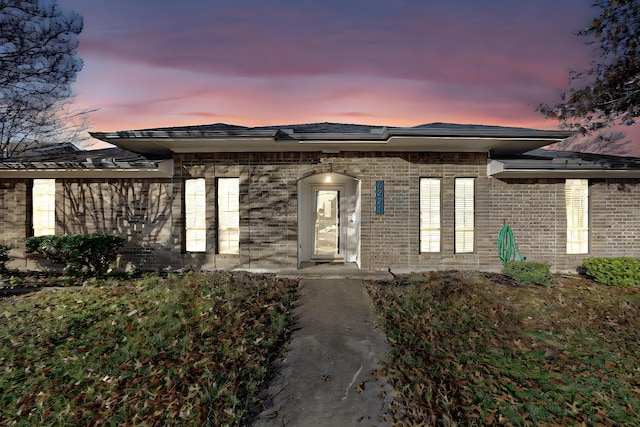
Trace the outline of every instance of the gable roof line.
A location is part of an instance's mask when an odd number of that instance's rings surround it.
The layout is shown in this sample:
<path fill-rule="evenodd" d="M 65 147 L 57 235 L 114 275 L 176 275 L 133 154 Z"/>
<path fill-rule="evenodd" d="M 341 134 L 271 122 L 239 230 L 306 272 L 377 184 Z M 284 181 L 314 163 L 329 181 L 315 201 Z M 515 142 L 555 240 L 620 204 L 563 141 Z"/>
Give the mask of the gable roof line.
<path fill-rule="evenodd" d="M 528 128 L 474 125 L 460 125 L 440 123 L 410 127 L 396 127 L 342 124 L 331 123 L 273 126 L 253 128 L 222 124 L 136 130 L 130 130 L 110 132 L 92 132 L 91 136 L 102 140 L 158 138 L 201 138 L 222 139 L 230 137 L 249 138 L 295 139 L 304 140 L 363 140 L 374 141 L 387 140 L 393 136 L 436 137 L 505 138 L 565 139 L 575 133 L 571 131 L 555 130 L 541 130 Z M 347 129 L 338 133 L 333 129 Z M 318 128 L 327 130 L 317 132 Z M 364 133 L 363 129 L 369 130 Z"/>
<path fill-rule="evenodd" d="M 510 127 L 437 123 L 408 127 L 392 127 L 331 123 L 323 123 L 258 127 L 253 128 L 223 124 L 150 129 L 110 132 L 92 132 L 92 136 L 125 149 L 146 155 L 168 156 L 172 153 L 215 152 L 268 152 L 291 151 L 321 151 L 325 149 L 339 149 L 343 151 L 429 151 L 511 153 L 521 153 L 557 142 L 571 136 L 573 132 L 558 130 L 542 130 Z"/>

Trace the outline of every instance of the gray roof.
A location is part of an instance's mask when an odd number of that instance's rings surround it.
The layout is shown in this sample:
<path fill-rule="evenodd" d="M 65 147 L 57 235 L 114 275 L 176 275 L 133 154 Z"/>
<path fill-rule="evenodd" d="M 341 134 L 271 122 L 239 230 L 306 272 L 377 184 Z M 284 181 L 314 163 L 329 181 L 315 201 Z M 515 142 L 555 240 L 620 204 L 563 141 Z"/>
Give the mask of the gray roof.
<path fill-rule="evenodd" d="M 31 148 L 6 159 L 0 159 L 0 170 L 41 169 L 144 169 L 156 170 L 159 161 L 150 160 L 143 156 L 117 147 L 95 150 L 82 150 L 70 143 L 62 143 L 60 144 L 45 144 Z"/>
<path fill-rule="evenodd" d="M 40 145 L 5 159 L 0 158 L 0 177 L 9 178 L 103 178 L 107 177 L 130 178 L 170 178 L 173 172 L 173 161 L 165 159 L 154 160 L 121 148 L 107 148 L 99 150 L 82 150 L 71 144 L 58 144 Z"/>
<path fill-rule="evenodd" d="M 402 127 L 321 122 L 313 123 L 249 127 L 219 123 L 207 125 L 169 127 L 111 132 L 91 132 L 93 137 L 134 152 L 149 155 L 170 157 L 172 153 L 214 152 L 321 151 L 325 150 L 360 151 L 430 151 L 512 153 L 521 153 L 557 142 L 571 136 L 573 132 L 558 130 L 542 130 L 514 127 L 438 123 L 424 124 L 412 127 Z"/>
<path fill-rule="evenodd" d="M 91 132 L 92 137 L 103 140 L 130 138 L 179 138 L 190 137 L 197 138 L 234 136 L 235 137 L 273 137 L 277 139 L 283 139 L 292 138 L 310 140 L 315 139 L 352 139 L 383 140 L 393 136 L 432 136 L 495 137 L 532 138 L 543 137 L 558 138 L 563 139 L 572 136 L 574 132 L 558 130 L 554 131 L 524 128 L 467 124 L 432 123 L 409 127 L 402 127 L 323 122 L 317 123 L 277 125 L 250 127 L 220 123 L 205 125 L 165 127 L 136 130 L 128 130 L 112 132 Z"/>
<path fill-rule="evenodd" d="M 556 177 L 571 177 L 571 176 L 588 178 L 609 177 L 640 177 L 640 158 L 598 154 L 536 149 L 520 155 L 502 156 L 492 156 L 490 168 L 492 175 L 498 177 L 526 177 L 533 176 Z"/>

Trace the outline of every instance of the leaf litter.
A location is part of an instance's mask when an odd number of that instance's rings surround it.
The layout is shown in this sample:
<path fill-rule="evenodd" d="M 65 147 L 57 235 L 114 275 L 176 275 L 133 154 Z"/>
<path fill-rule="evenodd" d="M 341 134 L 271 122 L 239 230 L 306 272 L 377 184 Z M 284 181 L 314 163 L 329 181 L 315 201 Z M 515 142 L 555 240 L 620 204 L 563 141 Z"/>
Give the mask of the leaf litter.
<path fill-rule="evenodd" d="M 258 392 L 268 378 L 270 367 L 281 350 L 289 329 L 288 308 L 295 297 L 298 282 L 267 275 L 220 273 L 153 276 L 120 283 L 102 283 L 77 290 L 62 289 L 0 300 L 0 413 L 0 425 L 97 425 L 102 424 L 163 425 L 245 425 L 260 409 Z"/>
<path fill-rule="evenodd" d="M 394 401 L 388 417 L 395 426 L 425 425 L 640 425 L 640 289 L 607 287 L 580 276 L 555 276 L 556 286 L 521 285 L 501 274 L 446 271 L 398 276 L 391 282 L 368 282 L 368 288 L 382 321 L 390 347 L 389 360 L 383 369 L 393 388 Z"/>

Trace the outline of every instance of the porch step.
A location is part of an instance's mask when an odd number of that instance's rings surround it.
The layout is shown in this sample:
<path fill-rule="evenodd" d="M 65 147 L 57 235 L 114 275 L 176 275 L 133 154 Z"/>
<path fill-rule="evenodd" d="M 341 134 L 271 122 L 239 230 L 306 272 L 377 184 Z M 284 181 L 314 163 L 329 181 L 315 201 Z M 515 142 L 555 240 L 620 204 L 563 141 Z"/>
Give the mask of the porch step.
<path fill-rule="evenodd" d="M 344 260 L 320 260 L 316 261 L 311 261 L 301 262 L 300 267 L 301 269 L 318 266 L 321 265 L 345 265 L 345 264 Z"/>
<path fill-rule="evenodd" d="M 282 277 L 302 279 L 328 279 L 332 278 L 341 279 L 381 280 L 390 280 L 394 277 L 387 271 L 382 271 L 360 270 L 356 264 L 350 262 L 337 264 L 329 263 L 325 263 L 317 265 L 313 262 L 302 263 L 301 268 L 296 270 L 287 270 L 279 272 L 277 276 Z"/>

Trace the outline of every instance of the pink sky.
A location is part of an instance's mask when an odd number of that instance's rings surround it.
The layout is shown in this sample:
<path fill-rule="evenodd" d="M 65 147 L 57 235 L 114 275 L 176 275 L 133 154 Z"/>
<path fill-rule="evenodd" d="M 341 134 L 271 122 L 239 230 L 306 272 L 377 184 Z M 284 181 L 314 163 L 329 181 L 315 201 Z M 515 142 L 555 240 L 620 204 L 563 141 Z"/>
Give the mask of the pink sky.
<path fill-rule="evenodd" d="M 587 25 L 596 13 L 585 0 L 547 0 L 525 1 L 501 0 L 339 0 L 307 1 L 280 0 L 185 0 L 178 2 L 163 0 L 111 0 L 107 1 L 59 0 L 61 7 L 74 10 L 86 18 L 79 51 L 86 64 L 75 85 L 77 106 L 100 109 L 91 115 L 92 131 L 108 131 L 222 122 L 250 126 L 328 121 L 403 126 L 434 122 L 466 123 L 556 129 L 559 123 L 545 120 L 535 109 L 540 102 L 554 103 L 568 80 L 568 68 L 587 67 L 593 51 L 574 33 Z"/>

